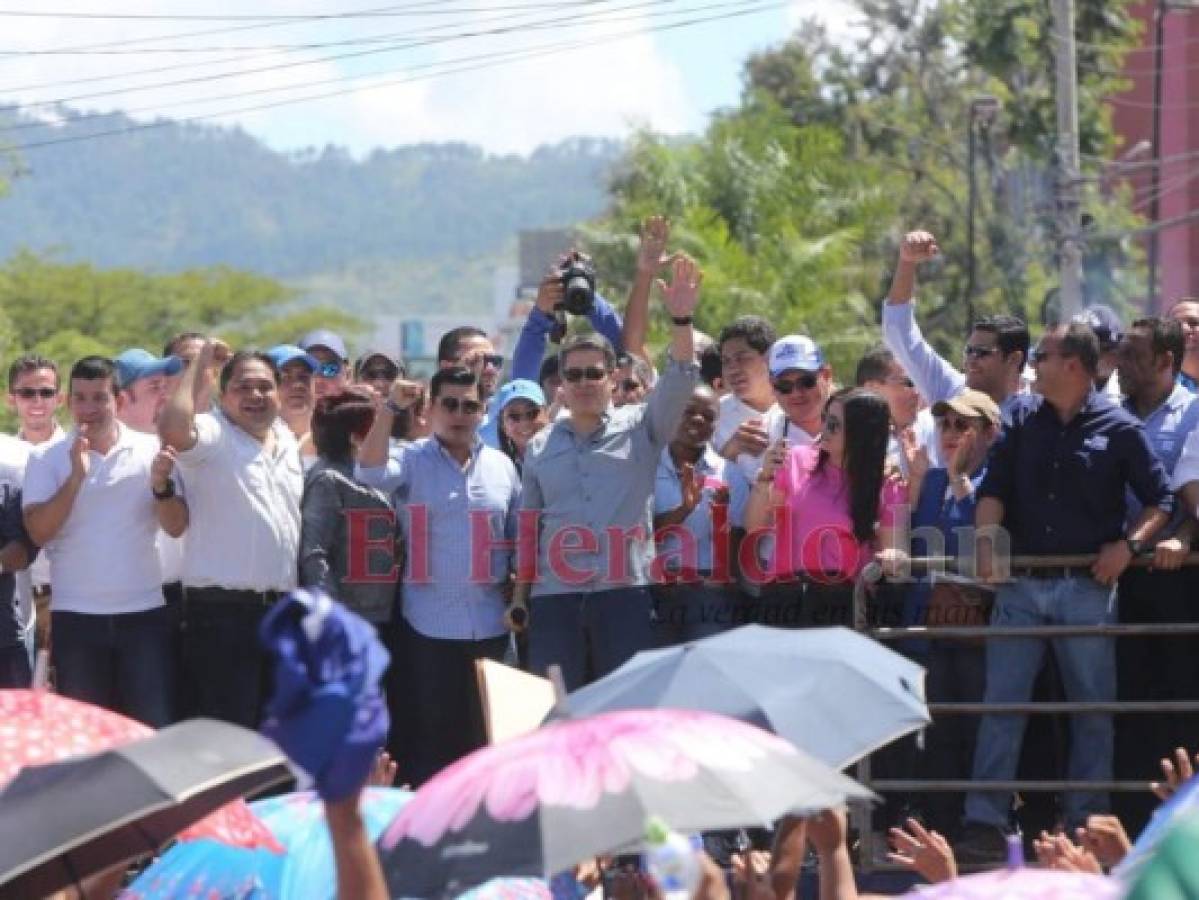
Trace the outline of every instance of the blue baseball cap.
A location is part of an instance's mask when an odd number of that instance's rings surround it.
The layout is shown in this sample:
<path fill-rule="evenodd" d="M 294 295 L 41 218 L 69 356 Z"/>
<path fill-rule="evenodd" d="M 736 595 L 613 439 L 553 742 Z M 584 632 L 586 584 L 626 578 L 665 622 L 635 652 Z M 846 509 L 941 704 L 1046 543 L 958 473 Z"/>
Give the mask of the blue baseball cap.
<path fill-rule="evenodd" d="M 815 373 L 826 365 L 825 357 L 820 347 L 809 337 L 802 335 L 790 335 L 778 339 L 771 347 L 768 357 L 768 368 L 771 377 L 776 377 L 786 371 L 796 369 Z"/>
<path fill-rule="evenodd" d="M 113 360 L 116 368 L 118 388 L 124 390 L 140 379 L 158 375 L 176 375 L 183 369 L 184 363 L 178 356 L 156 357 L 145 349 L 133 348 L 123 352 Z"/>
<path fill-rule="evenodd" d="M 310 351 L 314 348 L 320 347 L 332 351 L 343 361 L 349 361 L 349 355 L 343 339 L 335 333 L 326 329 L 318 329 L 308 333 L 301 338 L 298 345 L 303 351 Z"/>
<path fill-rule="evenodd" d="M 528 379 L 515 379 L 504 384 L 498 391 L 497 409 L 500 413 L 514 400 L 522 399 L 530 401 L 540 407 L 547 406 L 544 393 L 539 385 Z"/>
<path fill-rule="evenodd" d="M 1098 304 L 1087 308 L 1073 318 L 1072 322 L 1088 325 L 1095 334 L 1098 340 L 1102 351 L 1112 350 L 1121 342 L 1125 328 L 1121 319 L 1117 312 L 1110 307 Z"/>
<path fill-rule="evenodd" d="M 286 365 L 295 361 L 300 361 L 306 364 L 311 372 L 315 373 L 321 366 L 319 361 L 296 345 L 282 344 L 269 349 L 266 353 L 272 360 L 276 369 L 280 370 Z"/>

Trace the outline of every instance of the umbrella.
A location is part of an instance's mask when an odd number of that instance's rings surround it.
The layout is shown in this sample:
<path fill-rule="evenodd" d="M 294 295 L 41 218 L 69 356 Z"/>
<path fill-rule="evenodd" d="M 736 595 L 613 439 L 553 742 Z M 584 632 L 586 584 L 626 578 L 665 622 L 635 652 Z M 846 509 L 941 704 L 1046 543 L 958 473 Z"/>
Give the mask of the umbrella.
<path fill-rule="evenodd" d="M 22 767 L 40 765 L 104 750 L 150 736 L 155 732 L 148 726 L 106 709 L 40 690 L 0 690 L 0 785 L 10 781 Z"/>
<path fill-rule="evenodd" d="M 748 625 L 722 634 L 679 646 L 640 653 L 602 679 L 569 695 L 570 715 L 586 715 L 621 709 L 666 708 L 704 710 L 732 717 L 772 731 L 836 769 L 843 768 L 901 736 L 930 724 L 924 693 L 924 669 L 877 642 L 843 627 L 795 630 Z"/>
<path fill-rule="evenodd" d="M 869 791 L 764 730 L 719 715 L 685 710 L 634 710 L 553 723 L 530 734 L 481 749 L 451 765 L 424 785 L 378 841 L 392 896 L 431 897 L 456 894 L 496 876 L 550 876 L 584 859 L 638 845 L 650 812 L 686 832 L 770 823 L 785 814 L 805 814 L 856 799 L 874 799 Z"/>
<path fill-rule="evenodd" d="M 1177 821 L 1156 847 L 1152 857 L 1140 869 L 1127 895 L 1127 900 L 1182 900 L 1199 896 L 1199 819 L 1192 814 L 1189 818 Z"/>
<path fill-rule="evenodd" d="M 227 723 L 201 719 L 181 723 L 140 740 L 90 756 L 22 770 L 0 793 L 0 882 L 8 895 L 41 897 L 147 852 L 155 852 L 172 836 L 235 798 L 281 783 L 291 777 L 285 759 L 271 743 L 255 733 Z"/>
<path fill-rule="evenodd" d="M 1029 868 L 1017 868 L 990 871 L 928 886 L 919 887 L 903 897 L 924 900 L 1110 900 L 1123 896 L 1123 886 L 1118 880 L 1098 875 Z"/>
<path fill-rule="evenodd" d="M 1138 872 L 1154 854 L 1165 837 L 1180 823 L 1199 815 L 1199 778 L 1190 778 L 1164 803 L 1158 807 L 1126 856 L 1112 871 L 1113 875 L 1130 882 L 1135 878 Z"/>

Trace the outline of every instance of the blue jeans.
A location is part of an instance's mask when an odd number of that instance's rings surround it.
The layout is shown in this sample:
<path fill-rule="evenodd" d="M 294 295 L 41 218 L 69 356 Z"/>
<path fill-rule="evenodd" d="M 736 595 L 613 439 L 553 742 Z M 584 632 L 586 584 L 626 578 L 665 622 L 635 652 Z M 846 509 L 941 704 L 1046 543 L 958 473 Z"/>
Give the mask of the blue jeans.
<path fill-rule="evenodd" d="M 52 658 L 58 691 L 65 696 L 116 711 L 156 728 L 171 724 L 174 670 L 171 649 L 171 619 L 169 611 L 163 606 L 148 611 L 113 615 L 99 615 L 65 612 L 52 612 Z"/>
<path fill-rule="evenodd" d="M 985 702 L 1003 703 L 1028 702 L 1048 644 L 1051 644 L 1069 702 L 1110 702 L 1116 699 L 1115 642 L 1113 638 L 994 639 L 987 641 Z M 1116 616 L 1115 588 L 1101 586 L 1089 578 L 1020 579 L 999 588 L 991 620 L 992 625 L 1027 627 L 1041 625 L 1093 625 L 1114 623 Z M 1014 779 L 1027 720 L 1027 715 L 987 715 L 980 720 L 972 776 L 977 781 Z M 1066 777 L 1071 780 L 1111 780 L 1114 732 L 1111 714 L 1070 715 L 1071 738 Z M 971 792 L 966 798 L 965 821 L 1007 827 L 1010 796 L 1006 793 Z M 1089 814 L 1108 812 L 1110 800 L 1105 792 L 1067 793 L 1064 804 L 1068 826 L 1081 826 Z"/>
<path fill-rule="evenodd" d="M 680 584 L 671 586 L 663 585 L 652 590 L 656 609 L 655 634 L 657 647 L 667 647 L 702 639 L 724 632 L 734 625 L 737 597 L 734 589 L 700 584 Z"/>
<path fill-rule="evenodd" d="M 22 689 L 30 687 L 32 672 L 26 647 L 24 643 L 0 647 L 0 689 Z"/>
<path fill-rule="evenodd" d="M 630 587 L 592 593 L 558 594 L 532 598 L 530 602 L 529 651 L 529 671 L 544 676 L 549 665 L 558 664 L 561 668 L 567 690 L 574 690 L 613 671 L 638 652 L 653 646 L 652 601 L 648 587 Z"/>

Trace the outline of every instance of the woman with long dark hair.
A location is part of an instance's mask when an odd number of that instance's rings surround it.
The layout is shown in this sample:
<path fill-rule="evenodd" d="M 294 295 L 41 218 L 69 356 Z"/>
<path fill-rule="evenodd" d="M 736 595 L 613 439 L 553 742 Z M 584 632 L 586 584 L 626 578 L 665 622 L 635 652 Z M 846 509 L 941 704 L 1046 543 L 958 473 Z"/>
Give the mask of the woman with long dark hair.
<path fill-rule="evenodd" d="M 887 478 L 885 464 L 891 424 L 887 401 L 876 392 L 854 388 L 835 392 L 826 403 L 818 444 L 788 448 L 781 441 L 769 448 L 746 507 L 747 531 L 775 526 L 774 545 L 765 577 L 779 587 L 768 593 L 788 601 L 765 609 L 790 620 L 764 624 L 827 626 L 852 624 L 853 581 L 878 549 L 892 546 L 898 509 L 908 501 L 906 487 L 896 478 Z M 798 588 L 789 586 L 798 578 Z"/>

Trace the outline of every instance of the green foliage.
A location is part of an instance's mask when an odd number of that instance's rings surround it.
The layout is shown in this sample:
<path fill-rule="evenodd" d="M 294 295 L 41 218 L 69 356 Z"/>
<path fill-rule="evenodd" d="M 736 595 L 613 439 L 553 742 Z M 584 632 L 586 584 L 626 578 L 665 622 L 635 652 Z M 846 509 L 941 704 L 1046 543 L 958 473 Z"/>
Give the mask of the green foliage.
<path fill-rule="evenodd" d="M 862 32 L 850 43 L 833 44 L 820 26 L 808 22 L 785 43 L 747 60 L 744 93 L 741 106 L 716 120 L 700 141 L 680 146 L 643 134 L 635 142 L 612 184 L 613 212 L 591 236 L 611 271 L 630 271 L 640 218 L 659 211 L 675 221 L 675 244 L 698 257 L 706 272 L 701 324 L 713 330 L 740 313 L 764 313 L 784 331 L 805 329 L 827 344 L 841 376 L 862 345 L 876 337 L 877 301 L 886 291 L 899 237 L 917 227 L 936 234 L 943 254 L 922 273 L 921 308 L 927 331 L 943 350 L 958 343 L 967 326 L 967 139 L 971 99 L 989 93 L 1003 103 L 997 120 L 978 129 L 975 312 L 1012 312 L 1035 324 L 1056 283 L 1054 66 L 1048 4 L 1037 0 L 1006 0 L 1001 5 L 951 0 L 854 0 Z M 1085 177 L 1098 184 L 1101 162 L 1118 148 L 1102 98 L 1121 86 L 1114 72 L 1137 34 L 1126 0 L 1077 0 L 1080 125 Z M 1137 224 L 1125 192 L 1087 190 L 1084 205 L 1086 300 L 1128 306 L 1139 283 L 1138 253 L 1130 238 L 1118 237 Z"/>

